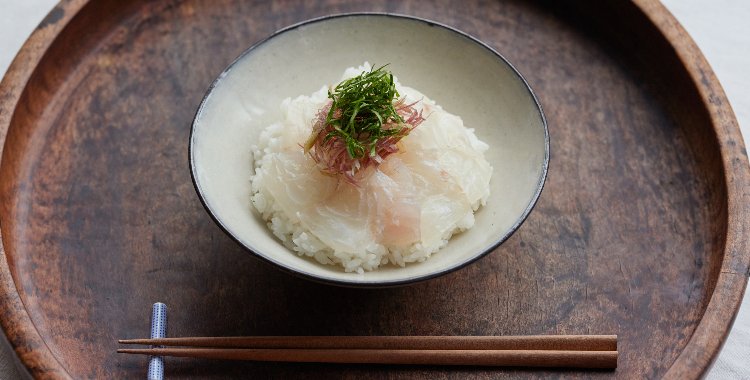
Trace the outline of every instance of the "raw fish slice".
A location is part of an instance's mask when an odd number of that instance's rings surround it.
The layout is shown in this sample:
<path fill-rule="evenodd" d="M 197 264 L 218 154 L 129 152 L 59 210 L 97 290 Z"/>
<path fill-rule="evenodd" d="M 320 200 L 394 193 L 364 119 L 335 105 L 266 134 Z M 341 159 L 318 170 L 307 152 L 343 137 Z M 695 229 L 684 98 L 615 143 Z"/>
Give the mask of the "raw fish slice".
<path fill-rule="evenodd" d="M 412 146 L 416 146 L 418 150 L 429 149 L 457 149 L 475 152 L 480 155 L 489 148 L 487 145 L 479 140 L 463 126 L 463 122 L 461 118 L 443 111 L 431 113 L 420 126 L 412 131 L 408 137 L 403 140 Z M 447 128 L 440 125 L 460 125 L 461 128 L 455 127 Z"/>
<path fill-rule="evenodd" d="M 471 152 L 456 150 L 441 152 L 436 159 L 441 169 L 453 177 L 460 186 L 474 210 L 485 203 L 489 195 L 489 189 L 488 185 L 491 177 L 492 169 L 488 162 L 477 156 Z"/>
<path fill-rule="evenodd" d="M 412 88 L 407 86 L 398 86 L 398 90 L 400 95 L 405 99 L 405 104 L 414 104 L 414 108 L 419 111 L 423 111 L 423 117 L 428 118 L 430 114 L 436 107 L 433 101 L 428 98 L 423 94 Z"/>
<path fill-rule="evenodd" d="M 327 197 L 300 214 L 304 227 L 308 229 L 320 240 L 332 248 L 335 253 L 364 253 L 375 244 L 375 239 L 369 225 L 370 219 L 367 198 L 363 188 L 356 187 L 344 181 L 338 181 L 338 186 Z"/>
<path fill-rule="evenodd" d="M 413 131 L 404 140 L 404 149 L 419 151 L 425 158 L 434 162 L 446 173 L 454 178 L 454 183 L 458 184 L 466 195 L 474 209 L 485 202 L 489 194 L 489 183 L 492 172 L 492 168 L 483 156 L 483 152 L 487 150 L 488 146 L 477 139 L 475 135 L 464 128 L 441 128 L 440 125 L 463 124 L 462 120 L 458 117 L 444 112 L 435 112 L 430 115 L 421 126 Z"/>
<path fill-rule="evenodd" d="M 466 202 L 459 202 L 445 194 L 431 194 L 425 198 L 422 204 L 421 216 L 423 221 L 421 225 L 423 233 L 421 245 L 423 249 L 431 253 L 433 253 L 444 246 L 453 234 L 470 228 L 474 223 L 473 213 L 471 211 L 471 206 Z M 455 231 L 457 226 L 460 231 Z"/>
<path fill-rule="evenodd" d="M 371 207 L 375 210 L 371 223 L 371 227 L 378 241 L 387 247 L 406 247 L 417 242 L 421 239 L 420 221 L 421 217 L 420 205 L 417 191 L 413 184 L 412 177 L 408 170 L 397 157 L 392 156 L 385 160 L 368 180 L 368 191 Z"/>
<path fill-rule="evenodd" d="M 313 162 L 305 157 L 301 151 L 276 153 L 264 157 L 264 165 L 258 169 L 259 174 L 263 176 L 263 181 L 267 196 L 272 196 L 278 207 L 294 222 L 299 219 L 300 214 L 325 201 L 335 192 L 337 180 L 321 174 L 316 168 Z"/>
<path fill-rule="evenodd" d="M 430 252 L 434 252 L 444 245 L 444 240 L 449 237 L 459 223 L 462 230 L 469 227 L 473 224 L 473 215 L 470 202 L 453 177 L 441 169 L 436 162 L 425 157 L 418 152 L 406 151 L 398 156 L 401 160 L 411 175 L 415 188 L 420 190 L 414 195 L 420 200 L 421 206 L 420 220 L 421 240 L 422 248 Z"/>
<path fill-rule="evenodd" d="M 267 160 L 260 170 L 267 196 L 272 197 L 277 207 L 294 223 L 300 223 L 318 239 L 336 251 L 359 252 L 373 244 L 374 239 L 369 229 L 366 198 L 362 190 L 340 181 L 334 177 L 323 175 L 312 162 L 299 150 L 293 152 L 275 153 L 263 160 Z"/>

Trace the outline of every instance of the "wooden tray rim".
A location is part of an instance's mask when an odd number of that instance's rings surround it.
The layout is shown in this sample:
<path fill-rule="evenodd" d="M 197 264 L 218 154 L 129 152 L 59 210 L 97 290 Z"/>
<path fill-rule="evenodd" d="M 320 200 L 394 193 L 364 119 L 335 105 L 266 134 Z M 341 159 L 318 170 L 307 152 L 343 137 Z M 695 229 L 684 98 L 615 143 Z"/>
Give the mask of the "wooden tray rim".
<path fill-rule="evenodd" d="M 727 191 L 727 233 L 725 237 L 724 256 L 716 284 L 703 316 L 685 347 L 667 371 L 665 378 L 674 379 L 699 378 L 710 368 L 727 336 L 743 297 L 750 269 L 750 254 L 745 236 L 750 232 L 750 192 L 743 191 L 750 186 L 750 168 L 739 126 L 726 96 L 716 76 L 693 40 L 669 11 L 658 0 L 633 0 L 634 5 L 658 30 L 672 46 L 691 78 L 710 117 L 719 145 Z M 6 258 L 0 228 L 0 324 L 6 337 L 25 371 L 33 377 L 69 379 L 73 378 L 52 353 L 31 319 L 20 296 Z M 49 13 L 23 45 L 0 83 L 0 158 L 3 152 L 13 113 L 28 81 L 48 49 L 73 18 L 92 0 L 61 0 Z"/>

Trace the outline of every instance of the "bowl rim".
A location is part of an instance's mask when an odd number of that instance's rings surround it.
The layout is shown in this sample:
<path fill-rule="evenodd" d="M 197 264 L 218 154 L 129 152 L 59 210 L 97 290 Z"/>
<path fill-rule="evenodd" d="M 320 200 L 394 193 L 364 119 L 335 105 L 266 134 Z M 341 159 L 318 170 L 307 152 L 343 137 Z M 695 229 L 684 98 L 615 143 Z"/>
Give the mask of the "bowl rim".
<path fill-rule="evenodd" d="M 381 288 L 408 285 L 430 280 L 463 268 L 492 252 L 515 233 L 525 221 L 536 204 L 544 187 L 548 173 L 550 154 L 550 139 L 547 121 L 541 105 L 536 95 L 523 76 L 510 61 L 492 47 L 469 34 L 446 24 L 420 17 L 390 12 L 348 12 L 328 15 L 301 21 L 278 30 L 250 46 L 234 59 L 212 82 L 206 91 L 193 118 L 189 136 L 188 153 L 191 181 L 202 205 L 216 225 L 233 240 L 256 257 L 278 269 L 297 277 L 323 284 L 357 288 Z M 197 179 L 194 148 L 194 139 L 197 122 L 203 113 L 206 103 L 219 83 L 237 63 L 249 55 L 256 49 L 278 36 L 305 26 L 336 19 L 350 17 L 377 17 L 392 18 L 423 23 L 429 26 L 442 28 L 463 37 L 485 49 L 508 66 L 520 81 L 533 100 L 539 113 L 544 132 L 544 157 L 542 161 L 541 170 L 534 193 L 522 213 L 508 230 L 496 240 L 472 257 L 435 272 L 403 279 L 372 281 L 327 278 L 286 265 L 248 246 L 232 233 L 211 208 L 205 198 L 200 184 Z"/>

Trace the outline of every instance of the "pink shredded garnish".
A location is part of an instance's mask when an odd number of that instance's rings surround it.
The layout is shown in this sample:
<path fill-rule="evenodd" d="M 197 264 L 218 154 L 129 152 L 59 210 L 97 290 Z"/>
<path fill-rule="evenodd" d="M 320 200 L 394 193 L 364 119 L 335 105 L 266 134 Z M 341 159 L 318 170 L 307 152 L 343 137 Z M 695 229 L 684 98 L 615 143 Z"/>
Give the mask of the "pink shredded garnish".
<path fill-rule="evenodd" d="M 331 100 L 322 108 L 318 112 L 313 124 L 313 132 L 304 147 L 306 151 L 315 162 L 323 173 L 331 175 L 342 175 L 345 180 L 352 184 L 357 185 L 368 169 L 376 167 L 380 164 L 390 155 L 399 151 L 397 143 L 425 120 L 421 110 L 417 110 L 414 106 L 417 102 L 406 104 L 404 97 L 393 104 L 399 116 L 404 120 L 403 125 L 391 120 L 383 124 L 383 129 L 400 128 L 399 133 L 377 140 L 375 147 L 375 151 L 373 155 L 368 154 L 361 158 L 355 159 L 348 154 L 346 143 L 336 136 L 327 139 L 328 134 L 334 127 L 326 122 L 332 103 Z M 340 116 L 340 110 L 335 110 L 333 116 Z M 364 139 L 368 136 L 360 136 Z"/>

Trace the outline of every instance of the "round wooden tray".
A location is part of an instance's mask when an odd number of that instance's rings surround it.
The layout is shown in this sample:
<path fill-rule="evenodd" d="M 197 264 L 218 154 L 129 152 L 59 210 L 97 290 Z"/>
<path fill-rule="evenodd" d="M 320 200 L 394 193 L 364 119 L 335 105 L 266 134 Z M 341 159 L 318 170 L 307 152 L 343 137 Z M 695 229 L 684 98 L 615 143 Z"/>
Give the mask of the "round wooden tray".
<path fill-rule="evenodd" d="M 432 335 L 619 334 L 619 366 L 616 371 L 567 371 L 519 369 L 257 363 L 167 359 L 168 377 L 347 378 L 539 378 L 544 376 L 697 379 L 710 365 L 724 339 L 741 300 L 748 274 L 748 162 L 736 121 L 721 88 L 703 56 L 672 16 L 657 1 L 557 2 L 358 2 L 145 1 L 69 1 L 57 6 L 30 37 L 0 85 L 0 138 L 3 142 L 0 176 L 2 247 L 0 258 L 0 323 L 24 366 L 36 378 L 131 378 L 144 376 L 146 358 L 115 355 L 116 339 L 147 336 L 150 305 L 157 300 L 170 305 L 170 336 L 273 335 Z M 193 114 L 212 79 L 245 48 L 284 26 L 313 17 L 349 11 L 383 11 L 410 14 L 451 25 L 484 40 L 515 64 L 538 94 L 549 121 L 552 157 L 547 185 L 534 212 L 519 231 L 491 255 L 458 272 L 408 287 L 372 290 L 331 287 L 291 277 L 251 257 L 219 230 L 202 208 L 191 186 L 186 147 Z"/>

